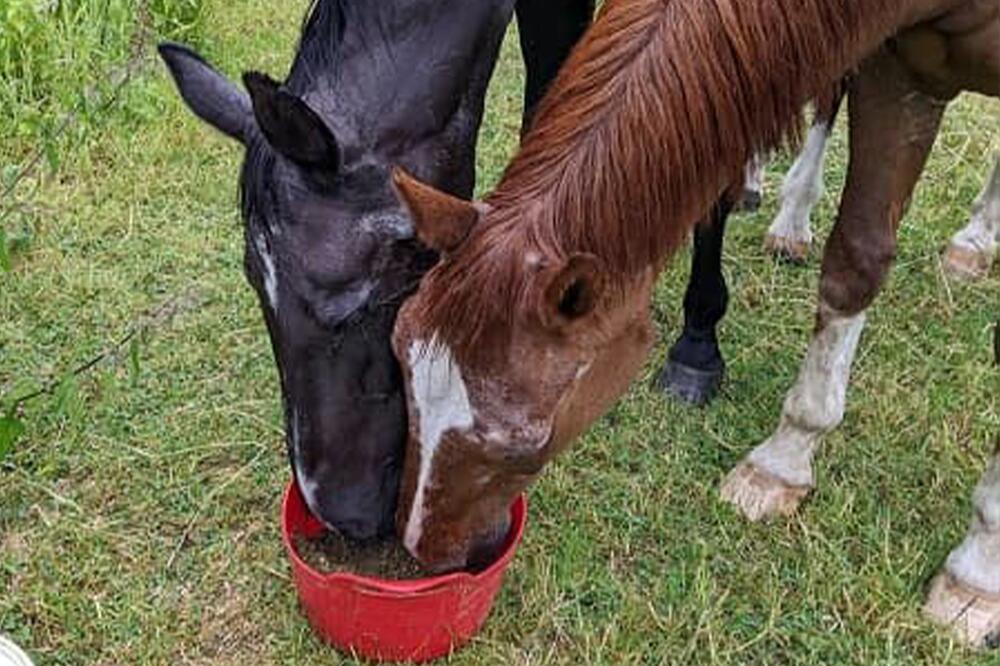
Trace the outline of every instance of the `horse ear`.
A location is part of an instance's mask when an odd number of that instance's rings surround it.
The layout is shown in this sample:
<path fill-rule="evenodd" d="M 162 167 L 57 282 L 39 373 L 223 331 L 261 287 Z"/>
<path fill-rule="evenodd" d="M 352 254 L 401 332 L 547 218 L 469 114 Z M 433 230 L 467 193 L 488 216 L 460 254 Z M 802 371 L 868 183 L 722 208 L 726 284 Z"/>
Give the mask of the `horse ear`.
<path fill-rule="evenodd" d="M 243 77 L 244 83 L 249 92 L 257 124 L 272 148 L 285 157 L 307 168 L 335 171 L 339 163 L 339 147 L 333 134 L 316 112 L 311 109 L 302 99 L 282 88 L 278 82 L 259 72 L 246 72 Z"/>
<path fill-rule="evenodd" d="M 545 282 L 543 289 L 539 315 L 543 323 L 550 328 L 560 328 L 586 317 L 593 311 L 603 291 L 604 283 L 600 260 L 595 255 L 584 253 L 576 253 L 567 258 L 561 266 L 543 272 Z"/>
<path fill-rule="evenodd" d="M 252 111 L 249 97 L 202 59 L 197 53 L 179 44 L 165 42 L 158 45 L 158 51 L 168 68 L 182 98 L 190 109 L 200 118 L 229 136 L 245 143 L 248 130 L 252 123 Z"/>
<path fill-rule="evenodd" d="M 394 167 L 392 171 L 392 180 L 398 194 L 412 218 L 417 236 L 426 245 L 444 254 L 455 249 L 463 242 L 485 209 L 485 205 L 463 200 L 438 190 L 417 180 L 399 167 Z"/>

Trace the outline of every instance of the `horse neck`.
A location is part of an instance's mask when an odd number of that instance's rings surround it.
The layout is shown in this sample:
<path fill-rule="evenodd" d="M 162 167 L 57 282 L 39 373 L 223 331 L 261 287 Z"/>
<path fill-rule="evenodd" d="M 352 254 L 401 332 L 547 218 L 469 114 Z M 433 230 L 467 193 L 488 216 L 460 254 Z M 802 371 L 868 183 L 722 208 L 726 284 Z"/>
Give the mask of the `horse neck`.
<path fill-rule="evenodd" d="M 511 228 L 526 215 L 532 221 L 529 235 L 565 252 L 592 252 L 605 260 L 612 274 L 635 275 L 663 261 L 729 184 L 736 181 L 748 156 L 773 147 L 796 130 L 804 103 L 826 93 L 835 80 L 888 37 L 899 23 L 908 3 L 893 0 L 611 0 L 564 67 L 538 112 L 536 123 L 490 199 L 500 221 L 510 221 Z"/>
<path fill-rule="evenodd" d="M 285 83 L 289 90 L 305 99 L 331 125 L 338 138 L 365 151 L 373 147 L 398 156 L 416 149 L 434 150 L 434 140 L 446 143 L 449 149 L 472 154 L 488 82 L 504 32 L 513 11 L 513 0 L 318 0 L 307 18 L 292 69 Z M 435 173 L 418 172 L 436 185 Z M 471 186 L 451 189 L 471 195 Z M 453 165 L 441 163 L 445 171 L 453 170 Z M 457 160 L 471 163 L 472 157 Z"/>
<path fill-rule="evenodd" d="M 433 77 L 451 82 L 447 69 L 457 67 L 462 70 L 481 60 L 494 60 L 487 55 L 480 57 L 480 50 L 490 51 L 482 42 L 501 36 L 513 11 L 514 0 L 378 0 L 314 0 L 304 23 L 300 41 L 286 85 L 292 92 L 301 95 L 323 85 L 347 92 L 361 81 L 377 81 L 385 88 L 399 94 L 399 86 L 413 80 L 421 81 L 426 89 L 431 77 L 420 73 L 444 67 L 446 71 Z M 388 78 L 386 74 L 407 72 L 406 78 Z M 466 79 L 459 78 L 454 85 L 465 85 Z"/>

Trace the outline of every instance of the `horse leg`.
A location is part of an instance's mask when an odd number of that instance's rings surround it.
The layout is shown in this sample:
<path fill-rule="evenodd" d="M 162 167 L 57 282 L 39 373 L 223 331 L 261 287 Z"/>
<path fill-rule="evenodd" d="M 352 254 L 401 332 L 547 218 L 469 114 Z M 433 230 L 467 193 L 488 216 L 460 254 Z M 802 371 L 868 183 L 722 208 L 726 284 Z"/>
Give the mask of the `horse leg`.
<path fill-rule="evenodd" d="M 918 92 L 904 67 L 889 52 L 881 52 L 865 63 L 859 76 L 850 84 L 850 157 L 847 182 L 836 224 L 825 248 L 816 327 L 796 383 L 786 397 L 777 429 L 770 438 L 753 450 L 724 480 L 720 495 L 752 520 L 792 513 L 813 486 L 812 458 L 821 436 L 842 421 L 851 365 L 865 320 L 865 311 L 880 289 L 894 256 L 897 226 L 935 138 L 946 103 Z"/>
<path fill-rule="evenodd" d="M 823 169 L 826 143 L 833 128 L 843 94 L 842 88 L 828 107 L 817 110 L 816 118 L 808 133 L 804 146 L 784 179 L 781 190 L 781 208 L 764 237 L 764 247 L 769 254 L 796 263 L 804 263 L 808 256 L 812 240 L 810 224 L 811 211 L 823 194 Z"/>
<path fill-rule="evenodd" d="M 731 208 L 729 197 L 723 196 L 715 206 L 709 218 L 695 228 L 691 272 L 683 304 L 685 322 L 682 334 L 669 351 L 667 361 L 657 380 L 658 386 L 669 395 L 689 404 L 700 405 L 707 403 L 716 393 L 724 375 L 725 364 L 718 346 L 716 327 L 726 312 L 728 293 L 721 267 L 721 259 L 726 219 Z"/>
<path fill-rule="evenodd" d="M 1000 452 L 993 456 L 973 495 L 973 517 L 965 539 L 949 555 L 941 571 L 932 582 L 924 610 L 925 614 L 935 621 L 950 627 L 965 641 L 973 645 L 996 647 L 1000 639 Z"/>
<path fill-rule="evenodd" d="M 515 10 L 517 18 L 521 49 L 526 69 L 526 76 L 522 132 L 526 131 L 535 108 L 575 44 L 590 25 L 594 12 L 595 0 L 517 0 Z"/>
<path fill-rule="evenodd" d="M 744 182 L 740 197 L 734 208 L 734 212 L 754 212 L 758 210 L 762 202 L 763 194 L 763 184 L 767 159 L 765 154 L 758 154 L 751 158 L 744 167 Z"/>
<path fill-rule="evenodd" d="M 985 277 L 989 271 L 1000 244 L 1000 152 L 994 156 L 994 162 L 991 174 L 984 188 L 974 203 L 969 224 L 953 236 L 943 258 L 944 269 L 953 277 L 973 280 Z"/>

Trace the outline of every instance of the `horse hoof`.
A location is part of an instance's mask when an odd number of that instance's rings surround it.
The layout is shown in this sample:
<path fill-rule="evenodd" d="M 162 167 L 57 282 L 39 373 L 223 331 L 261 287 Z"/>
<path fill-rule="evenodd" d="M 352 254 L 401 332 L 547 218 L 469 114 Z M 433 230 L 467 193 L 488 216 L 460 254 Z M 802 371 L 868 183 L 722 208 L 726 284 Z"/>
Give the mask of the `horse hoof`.
<path fill-rule="evenodd" d="M 752 213 L 757 211 L 760 207 L 762 203 L 762 196 L 761 191 L 749 189 L 744 189 L 741 194 L 739 199 L 734 207 L 734 212 L 739 212 Z"/>
<path fill-rule="evenodd" d="M 949 244 L 944 254 L 942 261 L 945 272 L 953 278 L 972 281 L 982 279 L 988 274 L 993 258 L 991 253 L 984 251 L 980 251 L 954 244 Z"/>
<path fill-rule="evenodd" d="M 724 375 L 724 368 L 713 370 L 702 370 L 681 364 L 672 360 L 668 360 L 657 380 L 658 387 L 668 395 L 681 402 L 695 406 L 702 406 L 710 402 L 717 393 Z"/>
<path fill-rule="evenodd" d="M 781 259 L 797 265 L 805 264 L 808 258 L 811 244 L 807 241 L 803 241 L 768 233 L 764 239 L 764 248 L 766 252 L 776 259 Z"/>
<path fill-rule="evenodd" d="M 923 610 L 924 614 L 936 623 L 946 626 L 963 642 L 977 648 L 1000 648 L 1000 597 L 987 597 L 968 588 L 946 571 L 942 571 L 933 580 Z"/>
<path fill-rule="evenodd" d="M 754 522 L 777 516 L 791 516 L 812 488 L 805 486 L 794 486 L 759 468 L 749 461 L 743 460 L 726 477 L 720 490 L 721 500 L 731 504 L 747 518 Z"/>

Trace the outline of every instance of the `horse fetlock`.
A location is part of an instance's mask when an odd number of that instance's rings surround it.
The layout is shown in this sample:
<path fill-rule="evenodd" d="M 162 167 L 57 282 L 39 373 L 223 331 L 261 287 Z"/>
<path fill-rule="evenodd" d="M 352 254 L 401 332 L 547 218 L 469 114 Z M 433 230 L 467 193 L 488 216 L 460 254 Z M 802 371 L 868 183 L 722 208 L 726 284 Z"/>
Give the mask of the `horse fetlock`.
<path fill-rule="evenodd" d="M 924 614 L 933 621 L 950 629 L 959 640 L 974 647 L 981 648 L 995 648 L 1000 646 L 1000 596 L 990 595 L 966 585 L 946 570 L 939 573 L 932 582 L 923 609 Z"/>
<path fill-rule="evenodd" d="M 786 399 L 785 405 L 783 409 L 782 418 L 788 427 L 817 437 L 834 429 L 842 422 L 845 408 L 844 400 L 837 400 L 837 396 L 823 396 L 816 400 L 812 400 L 817 396 L 810 396 L 793 391 Z"/>
<path fill-rule="evenodd" d="M 945 566 L 947 571 L 966 586 L 990 594 L 1000 600 L 1000 456 L 995 456 L 990 462 L 983 477 L 973 493 L 973 515 L 965 538 L 948 556 Z"/>

